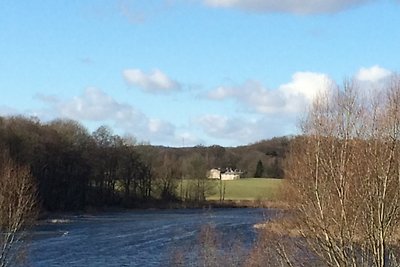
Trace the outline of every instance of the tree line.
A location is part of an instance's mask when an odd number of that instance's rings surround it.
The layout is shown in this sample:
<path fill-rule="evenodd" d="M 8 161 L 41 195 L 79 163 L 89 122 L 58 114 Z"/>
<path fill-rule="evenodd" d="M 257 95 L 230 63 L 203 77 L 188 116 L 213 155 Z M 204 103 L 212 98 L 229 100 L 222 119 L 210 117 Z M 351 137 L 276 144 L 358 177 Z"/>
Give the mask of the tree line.
<path fill-rule="evenodd" d="M 0 117 L 0 151 L 18 165 L 28 167 L 37 185 L 38 202 L 45 211 L 63 211 L 83 209 L 87 207 L 121 206 L 126 207 L 139 206 L 143 203 L 156 200 L 177 201 L 203 201 L 212 186 L 206 178 L 208 169 L 218 167 L 230 167 L 248 170 L 247 176 L 254 177 L 257 162 L 263 161 L 264 169 L 277 176 L 281 173 L 281 158 L 287 144 L 286 138 L 275 139 L 237 148 L 225 148 L 220 146 L 175 148 L 156 146 L 139 143 L 131 136 L 122 137 L 113 133 L 112 129 L 106 126 L 101 126 L 91 133 L 76 120 L 60 119 L 45 123 L 35 118 L 16 117 Z"/>
<path fill-rule="evenodd" d="M 128 142 L 117 135 L 113 135 L 109 128 L 102 126 L 91 134 L 80 124 L 71 120 L 56 120 L 44 125 L 36 119 L 20 117 L 0 118 L 0 142 L 1 151 L 9 156 L 12 161 L 21 166 L 28 166 L 37 186 L 38 200 L 42 208 L 49 211 L 77 210 L 89 206 L 95 206 L 116 205 L 136 199 L 148 199 L 151 195 L 151 180 L 149 167 L 143 162 L 138 154 Z M 124 193 L 116 193 L 120 191 Z"/>

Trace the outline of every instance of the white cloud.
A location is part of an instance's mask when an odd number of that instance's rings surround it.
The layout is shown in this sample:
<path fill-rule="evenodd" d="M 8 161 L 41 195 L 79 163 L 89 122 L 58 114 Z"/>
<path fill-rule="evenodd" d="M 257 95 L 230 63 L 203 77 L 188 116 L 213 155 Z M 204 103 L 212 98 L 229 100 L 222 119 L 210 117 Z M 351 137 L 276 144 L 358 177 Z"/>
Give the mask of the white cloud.
<path fill-rule="evenodd" d="M 319 73 L 307 72 L 296 72 L 292 77 L 292 81 L 279 87 L 279 91 L 282 95 L 285 103 L 284 110 L 288 112 L 294 113 L 304 111 L 304 108 L 308 105 L 320 94 L 325 92 L 331 88 L 334 83 L 327 75 Z"/>
<path fill-rule="evenodd" d="M 367 82 L 377 82 L 391 75 L 391 71 L 388 70 L 381 67 L 377 65 L 376 65 L 369 68 L 361 68 L 358 72 L 355 77 L 360 81 Z"/>
<path fill-rule="evenodd" d="M 203 0 L 204 4 L 212 7 L 231 8 L 236 8 L 243 10 L 257 12 L 264 12 L 268 13 L 273 12 L 279 12 L 299 14 L 311 14 L 334 13 L 359 5 L 361 5 L 371 1 L 377 1 L 375 0 Z"/>
<path fill-rule="evenodd" d="M 215 138 L 236 140 L 241 139 L 248 139 L 249 135 L 255 135 L 253 124 L 237 118 L 229 118 L 225 116 L 209 114 L 200 117 L 196 120 L 206 134 Z"/>
<path fill-rule="evenodd" d="M 208 98 L 216 100 L 220 100 L 231 96 L 235 94 L 235 90 L 234 89 L 221 86 L 210 92 L 208 94 Z"/>
<path fill-rule="evenodd" d="M 173 80 L 160 70 L 156 69 L 149 73 L 145 73 L 139 69 L 128 69 L 123 71 L 123 76 L 125 80 L 129 85 L 136 86 L 145 91 L 153 93 L 167 93 L 175 90 L 179 90 L 182 86 L 177 81 Z"/>
<path fill-rule="evenodd" d="M 230 99 L 235 101 L 237 105 L 251 112 L 246 114 L 246 118 L 242 118 L 234 115 L 230 117 L 213 114 L 208 114 L 198 118 L 197 122 L 205 133 L 209 136 L 222 141 L 229 140 L 235 141 L 241 143 L 253 142 L 261 139 L 290 134 L 295 134 L 297 130 L 296 124 L 302 113 L 306 111 L 307 106 L 320 94 L 329 93 L 331 89 L 336 88 L 336 82 L 330 79 L 328 75 L 322 73 L 306 72 L 296 72 L 292 76 L 290 81 L 281 85 L 274 89 L 270 89 L 264 86 L 260 82 L 254 81 L 248 81 L 238 86 L 221 86 L 210 92 L 205 96 L 209 99 L 219 101 Z M 362 68 L 356 73 L 355 78 L 359 83 L 362 89 L 368 90 L 373 89 L 381 82 L 385 82 L 392 72 L 376 65 L 369 68 Z"/>
<path fill-rule="evenodd" d="M 309 72 L 296 72 L 292 77 L 292 81 L 286 84 L 280 86 L 280 90 L 287 96 L 300 96 L 298 95 L 304 96 L 307 100 L 311 101 L 320 93 L 326 91 L 331 82 L 330 78 L 325 74 Z"/>
<path fill-rule="evenodd" d="M 118 122 L 121 122 L 128 119 L 138 122 L 142 119 L 143 115 L 131 106 L 127 104 L 118 103 L 116 100 L 99 89 L 91 87 L 85 90 L 82 95 L 75 97 L 71 100 L 62 102 L 57 105 L 61 116 L 62 116 L 74 119 L 79 119 L 93 121 L 99 121 L 110 120 Z"/>
<path fill-rule="evenodd" d="M 170 136 L 174 135 L 175 129 L 175 128 L 172 124 L 159 119 L 150 119 L 148 123 L 148 128 L 150 133 L 153 134 L 161 134 L 165 136 Z"/>
<path fill-rule="evenodd" d="M 292 114 L 303 111 L 306 105 L 312 102 L 312 101 L 316 95 L 328 89 L 333 82 L 327 75 L 318 73 L 308 72 L 297 72 L 292 77 L 292 81 L 282 85 L 276 89 L 268 89 L 258 82 L 254 81 L 248 81 L 241 86 L 233 87 L 220 87 L 208 93 L 207 98 L 215 100 L 221 100 L 229 98 L 234 99 L 248 110 L 263 114 Z"/>
<path fill-rule="evenodd" d="M 46 112 L 51 112 L 54 117 L 64 117 L 80 121 L 84 121 L 90 123 L 97 123 L 97 127 L 103 124 L 109 124 L 119 132 L 128 133 L 134 136 L 139 140 L 148 140 L 157 143 L 176 143 L 176 130 L 174 125 L 166 121 L 159 119 L 149 117 L 129 104 L 119 102 L 103 91 L 97 88 L 88 88 L 80 95 L 68 100 L 60 100 L 51 96 L 47 96 L 38 94 L 36 98 L 51 107 Z"/>
<path fill-rule="evenodd" d="M 200 127 L 209 137 L 221 140 L 227 145 L 247 144 L 253 142 L 267 138 L 292 134 L 295 132 L 294 122 L 296 118 L 284 115 L 279 117 L 275 116 L 264 116 L 257 118 L 252 118 L 230 117 L 213 114 L 207 114 L 197 118 L 197 122 Z"/>
<path fill-rule="evenodd" d="M 203 115 L 197 119 L 197 123 L 207 135 L 220 140 L 230 140 L 233 142 L 244 144 L 271 137 L 292 134 L 296 133 L 296 123 L 298 119 L 298 115 L 305 111 L 307 107 L 317 95 L 326 91 L 332 88 L 333 81 L 325 74 L 309 72 L 296 72 L 292 77 L 291 81 L 281 85 L 275 89 L 269 89 L 263 86 L 260 82 L 254 81 L 248 81 L 239 86 L 233 87 L 219 87 L 207 94 L 208 99 L 219 100 L 232 99 L 243 108 L 251 112 L 246 114 L 246 118 L 239 116 L 230 117 L 212 114 Z"/>

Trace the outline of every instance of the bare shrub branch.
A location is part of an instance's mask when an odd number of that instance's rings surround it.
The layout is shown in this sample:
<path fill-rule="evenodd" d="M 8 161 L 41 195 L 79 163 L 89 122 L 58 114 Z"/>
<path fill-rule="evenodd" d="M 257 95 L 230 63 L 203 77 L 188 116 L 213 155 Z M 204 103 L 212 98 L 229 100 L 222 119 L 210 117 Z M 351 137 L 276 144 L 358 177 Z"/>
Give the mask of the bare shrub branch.
<path fill-rule="evenodd" d="M 399 255 L 397 247 L 399 243 L 399 235 L 398 222 L 400 213 L 400 80 L 395 75 L 385 88 L 369 92 L 363 91 L 352 81 L 346 81 L 342 88 L 336 88 L 331 92 L 316 99 L 301 127 L 303 135 L 294 140 L 286 164 L 286 177 L 289 182 L 289 201 L 293 209 L 292 223 L 299 233 L 299 238 L 305 241 L 304 251 L 311 251 L 326 266 L 397 266 Z M 281 252 L 283 258 L 288 256 Z"/>
<path fill-rule="evenodd" d="M 36 218 L 36 189 L 28 166 L 19 166 L 14 163 L 4 155 L 0 160 L 0 266 L 4 267 L 16 262 L 21 258 L 21 253 L 26 235 L 26 231 L 32 224 Z"/>

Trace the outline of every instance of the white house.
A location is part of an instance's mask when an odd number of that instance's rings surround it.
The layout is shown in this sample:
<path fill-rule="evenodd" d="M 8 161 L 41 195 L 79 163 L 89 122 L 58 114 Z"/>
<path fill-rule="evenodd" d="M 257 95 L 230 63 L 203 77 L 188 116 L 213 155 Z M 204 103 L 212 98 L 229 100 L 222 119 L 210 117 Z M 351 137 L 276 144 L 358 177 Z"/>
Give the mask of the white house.
<path fill-rule="evenodd" d="M 212 168 L 209 172 L 208 178 L 211 179 L 220 179 L 220 177 L 221 171 L 218 169 L 213 168 L 213 170 Z"/>
<path fill-rule="evenodd" d="M 221 174 L 221 180 L 236 180 L 241 178 L 241 176 L 242 172 L 238 170 L 234 170 L 230 169 L 225 172 Z"/>
<path fill-rule="evenodd" d="M 230 168 L 226 168 L 225 170 L 215 169 L 216 168 L 212 169 L 209 172 L 208 178 L 211 179 L 231 180 L 236 180 L 241 178 L 241 175 L 243 172 L 239 170 L 233 170 Z"/>

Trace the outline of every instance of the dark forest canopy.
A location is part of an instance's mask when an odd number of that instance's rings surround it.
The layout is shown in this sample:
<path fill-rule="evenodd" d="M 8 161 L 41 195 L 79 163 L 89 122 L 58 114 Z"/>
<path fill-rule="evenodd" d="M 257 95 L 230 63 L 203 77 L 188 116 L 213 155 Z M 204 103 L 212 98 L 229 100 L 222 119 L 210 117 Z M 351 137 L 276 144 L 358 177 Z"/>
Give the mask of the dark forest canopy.
<path fill-rule="evenodd" d="M 205 183 L 207 171 L 211 168 L 231 168 L 244 170 L 247 177 L 253 176 L 258 162 L 261 161 L 264 167 L 264 177 L 282 177 L 282 161 L 291 139 L 284 137 L 261 141 L 250 145 L 231 148 L 226 148 L 215 145 L 207 147 L 201 146 L 177 148 L 136 144 L 134 137 L 122 137 L 113 133 L 111 128 L 103 125 L 91 133 L 77 121 L 66 119 L 60 119 L 44 123 L 35 118 L 17 117 L 0 117 L 0 150 L 18 164 L 29 167 L 37 183 L 39 201 L 43 209 L 50 211 L 69 210 L 78 210 L 90 207 L 121 206 L 134 207 L 150 201 L 199 201 L 204 200 L 207 187 Z M 181 187 L 179 195 L 178 184 L 183 179 L 196 180 L 196 186 L 186 185 L 186 189 Z"/>

